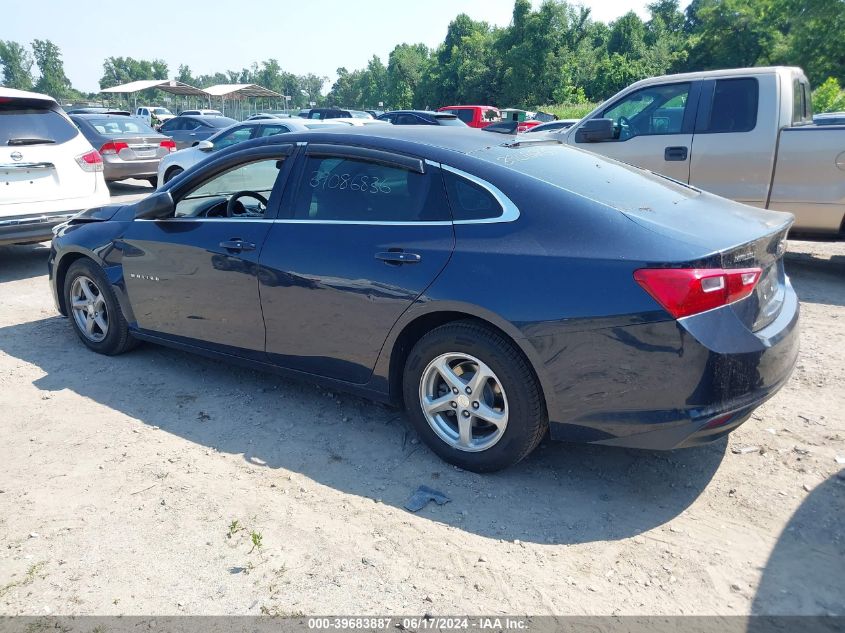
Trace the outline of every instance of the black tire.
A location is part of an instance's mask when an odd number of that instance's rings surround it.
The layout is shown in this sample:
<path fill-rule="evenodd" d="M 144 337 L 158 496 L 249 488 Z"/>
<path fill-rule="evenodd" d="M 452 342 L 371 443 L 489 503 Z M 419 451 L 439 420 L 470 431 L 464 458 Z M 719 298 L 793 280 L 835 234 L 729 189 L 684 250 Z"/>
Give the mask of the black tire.
<path fill-rule="evenodd" d="M 167 183 L 180 174 L 185 170 L 179 167 L 173 167 L 168 169 L 164 177 L 164 182 Z"/>
<path fill-rule="evenodd" d="M 80 259 L 71 264 L 66 274 L 63 292 L 70 322 L 75 332 L 86 346 L 96 352 L 107 355 L 116 355 L 128 351 L 137 345 L 138 341 L 130 335 L 127 323 L 108 279 L 100 266 L 90 259 Z M 86 277 L 92 281 L 104 302 L 108 317 L 108 327 L 105 337 L 100 341 L 93 341 L 82 331 L 74 316 L 71 295 L 74 282 L 81 277 Z"/>
<path fill-rule="evenodd" d="M 531 366 L 518 348 L 498 331 L 472 320 L 463 320 L 446 324 L 429 332 L 416 343 L 406 361 L 403 378 L 403 393 L 405 406 L 411 422 L 419 435 L 433 451 L 445 461 L 464 469 L 476 472 L 490 472 L 500 470 L 519 462 L 535 449 L 542 439 L 548 426 L 548 418 L 540 386 Z M 454 448 L 435 433 L 423 412 L 420 400 L 420 386 L 426 367 L 438 356 L 452 353 L 465 353 L 486 364 L 495 374 L 507 396 L 508 422 L 499 440 L 487 449 L 477 452 L 470 452 Z"/>
<path fill-rule="evenodd" d="M 156 177 L 149 177 L 151 178 L 147 178 L 147 180 L 153 188 L 156 188 L 158 184 L 158 178 Z"/>

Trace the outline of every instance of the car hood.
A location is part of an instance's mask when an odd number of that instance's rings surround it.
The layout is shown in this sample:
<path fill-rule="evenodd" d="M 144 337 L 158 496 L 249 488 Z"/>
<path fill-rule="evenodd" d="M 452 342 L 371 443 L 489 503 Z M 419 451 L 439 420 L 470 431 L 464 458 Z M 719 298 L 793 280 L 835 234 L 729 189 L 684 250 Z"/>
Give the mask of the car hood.
<path fill-rule="evenodd" d="M 112 204 L 99 207 L 94 207 L 80 212 L 69 219 L 68 223 L 79 223 L 103 221 L 111 220 L 125 205 L 121 204 Z"/>

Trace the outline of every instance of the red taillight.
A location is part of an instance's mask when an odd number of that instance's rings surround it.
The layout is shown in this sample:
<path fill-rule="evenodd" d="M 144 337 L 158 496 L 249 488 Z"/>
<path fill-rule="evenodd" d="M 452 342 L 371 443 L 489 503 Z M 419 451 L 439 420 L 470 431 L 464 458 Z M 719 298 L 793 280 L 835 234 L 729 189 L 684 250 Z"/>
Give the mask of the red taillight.
<path fill-rule="evenodd" d="M 100 154 L 104 155 L 113 154 L 118 154 L 122 150 L 128 148 L 128 144 L 123 142 L 118 142 L 110 141 L 103 145 L 100 149 Z"/>
<path fill-rule="evenodd" d="M 76 157 L 75 159 L 78 164 L 84 171 L 91 172 L 96 172 L 103 171 L 103 163 L 102 156 L 95 149 L 89 152 Z"/>
<path fill-rule="evenodd" d="M 635 271 L 634 278 L 651 296 L 675 318 L 680 318 L 712 309 L 738 301 L 750 295 L 760 278 L 762 272 L 760 268 L 743 268 L 741 269 L 642 269 Z"/>
<path fill-rule="evenodd" d="M 176 151 L 176 142 L 171 139 L 166 139 L 161 141 L 160 146 L 163 148 L 167 148 L 170 153 Z"/>

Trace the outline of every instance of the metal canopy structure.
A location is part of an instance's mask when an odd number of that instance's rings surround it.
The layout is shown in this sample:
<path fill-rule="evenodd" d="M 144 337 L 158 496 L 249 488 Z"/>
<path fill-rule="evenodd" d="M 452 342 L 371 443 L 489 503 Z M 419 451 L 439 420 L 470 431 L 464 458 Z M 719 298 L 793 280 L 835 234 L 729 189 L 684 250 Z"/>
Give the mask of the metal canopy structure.
<path fill-rule="evenodd" d="M 203 89 L 205 93 L 214 97 L 219 97 L 224 99 L 233 100 L 253 97 L 256 98 L 271 98 L 275 99 L 282 98 L 281 94 L 256 84 L 220 84 Z"/>
<path fill-rule="evenodd" d="M 208 93 L 203 90 L 175 80 L 140 80 L 125 84 L 104 89 L 99 92 L 104 93 L 118 93 L 129 94 L 150 89 L 156 89 L 176 95 L 185 96 L 192 96 L 207 97 Z"/>

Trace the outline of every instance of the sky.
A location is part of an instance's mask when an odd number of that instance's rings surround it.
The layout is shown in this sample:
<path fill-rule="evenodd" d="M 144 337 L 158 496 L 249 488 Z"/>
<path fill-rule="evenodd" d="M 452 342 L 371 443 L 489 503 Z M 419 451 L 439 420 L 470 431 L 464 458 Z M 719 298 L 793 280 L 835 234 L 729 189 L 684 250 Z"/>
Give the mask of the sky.
<path fill-rule="evenodd" d="M 265 59 L 276 58 L 284 70 L 298 74 L 312 73 L 329 77 L 328 91 L 339 66 L 352 70 L 363 67 L 374 53 L 385 63 L 395 44 L 422 42 L 432 48 L 443 41 L 449 22 L 459 13 L 503 27 L 511 20 L 513 0 L 426 0 L 422 3 L 404 0 L 324 0 L 316 2 L 281 0 L 251 0 L 242 4 L 232 0 L 203 0 L 199 2 L 164 2 L 128 3 L 112 0 L 50 0 L 46 2 L 3 0 L 0 39 L 29 44 L 34 39 L 50 39 L 61 48 L 66 72 L 74 87 L 85 92 L 98 92 L 103 60 L 111 55 L 147 59 L 161 58 L 168 62 L 171 78 L 181 63 L 189 65 L 194 75 L 240 69 Z M 591 8 L 593 19 L 609 22 L 632 9 L 645 18 L 648 0 L 582 0 L 574 3 Z"/>

